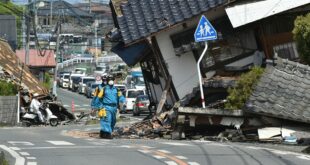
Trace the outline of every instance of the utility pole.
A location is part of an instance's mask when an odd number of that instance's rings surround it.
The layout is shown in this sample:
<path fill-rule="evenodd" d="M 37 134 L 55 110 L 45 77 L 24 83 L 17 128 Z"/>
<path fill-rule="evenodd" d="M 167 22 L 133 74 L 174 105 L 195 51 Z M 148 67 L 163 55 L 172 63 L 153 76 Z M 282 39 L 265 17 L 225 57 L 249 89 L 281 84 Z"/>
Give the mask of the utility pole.
<path fill-rule="evenodd" d="M 56 25 L 57 29 L 57 33 L 56 48 L 56 54 L 55 58 L 56 64 L 54 72 L 54 77 L 53 90 L 52 92 L 55 97 L 57 97 L 57 90 L 56 92 L 57 84 L 57 77 L 58 67 L 57 56 L 59 52 L 60 42 L 60 38 L 61 24 L 59 20 Z"/>
<path fill-rule="evenodd" d="M 28 0 L 27 10 L 28 14 L 27 13 L 25 17 L 26 23 L 26 40 L 25 55 L 25 64 L 28 65 L 29 63 L 29 51 L 30 35 L 30 19 L 31 21 L 30 17 L 27 16 L 31 15 L 29 13 L 31 12 L 29 12 L 30 10 L 29 5 L 31 4 L 31 0 Z"/>
<path fill-rule="evenodd" d="M 91 13 L 91 0 L 89 0 L 89 13 Z"/>
<path fill-rule="evenodd" d="M 53 0 L 50 0 L 50 18 L 49 25 L 52 25 L 53 11 Z"/>
<path fill-rule="evenodd" d="M 98 54 L 97 49 L 97 42 L 98 44 L 97 37 L 97 22 L 96 20 L 95 27 L 95 43 L 96 41 L 95 46 L 95 60 L 97 64 L 98 55 L 97 52 Z"/>

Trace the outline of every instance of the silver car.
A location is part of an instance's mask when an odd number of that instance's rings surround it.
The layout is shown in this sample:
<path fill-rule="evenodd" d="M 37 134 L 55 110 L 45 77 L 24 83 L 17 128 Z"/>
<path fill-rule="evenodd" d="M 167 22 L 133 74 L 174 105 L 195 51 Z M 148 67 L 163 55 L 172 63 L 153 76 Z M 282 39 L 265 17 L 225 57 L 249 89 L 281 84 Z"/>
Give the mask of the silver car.
<path fill-rule="evenodd" d="M 88 82 L 85 89 L 85 94 L 87 98 L 92 98 L 93 96 L 93 94 L 96 88 L 97 87 L 101 84 L 93 82 Z"/>

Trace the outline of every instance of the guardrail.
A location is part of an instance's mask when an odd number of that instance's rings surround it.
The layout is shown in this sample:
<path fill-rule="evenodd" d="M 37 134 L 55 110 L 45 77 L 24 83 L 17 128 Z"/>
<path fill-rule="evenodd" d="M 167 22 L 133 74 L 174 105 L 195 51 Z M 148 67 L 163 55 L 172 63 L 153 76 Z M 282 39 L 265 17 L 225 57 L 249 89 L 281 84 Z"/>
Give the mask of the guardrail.
<path fill-rule="evenodd" d="M 121 62 L 122 60 L 119 56 L 115 55 L 113 56 L 98 57 L 97 59 L 96 59 L 92 57 L 76 57 L 69 60 L 63 61 L 62 63 L 58 63 L 58 68 L 62 68 L 70 66 L 75 64 L 84 63 L 95 63 L 93 64 L 101 62 L 107 63 L 112 62 Z"/>

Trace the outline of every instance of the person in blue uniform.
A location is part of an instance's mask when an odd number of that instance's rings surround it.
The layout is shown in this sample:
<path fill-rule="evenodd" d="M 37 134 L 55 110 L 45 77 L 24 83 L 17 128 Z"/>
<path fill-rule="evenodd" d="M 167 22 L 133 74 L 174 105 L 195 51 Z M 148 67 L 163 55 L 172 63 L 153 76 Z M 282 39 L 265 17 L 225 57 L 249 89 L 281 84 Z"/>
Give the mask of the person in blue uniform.
<path fill-rule="evenodd" d="M 110 75 L 110 76 L 107 77 L 107 83 L 109 83 L 105 86 L 100 85 L 100 86 L 96 88 L 92 102 L 92 108 L 98 110 L 98 115 L 101 119 L 100 120 L 100 127 L 101 125 L 100 136 L 102 138 L 106 138 L 111 139 L 112 137 L 111 135 L 114 129 L 116 122 L 116 115 L 119 104 L 120 103 L 124 103 L 125 101 L 125 97 L 123 96 L 121 91 L 114 86 L 114 77 Z"/>

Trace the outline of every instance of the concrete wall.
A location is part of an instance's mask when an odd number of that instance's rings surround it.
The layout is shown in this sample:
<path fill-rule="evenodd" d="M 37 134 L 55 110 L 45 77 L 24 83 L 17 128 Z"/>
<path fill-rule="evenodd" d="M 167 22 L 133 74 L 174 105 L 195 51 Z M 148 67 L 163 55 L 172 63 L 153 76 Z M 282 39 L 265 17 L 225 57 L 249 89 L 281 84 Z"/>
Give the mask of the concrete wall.
<path fill-rule="evenodd" d="M 17 121 L 17 96 L 0 96 L 0 124 L 2 124 L 15 125 Z"/>
<path fill-rule="evenodd" d="M 194 87 L 198 85 L 198 76 L 196 66 L 196 61 L 192 52 L 187 52 L 187 53 L 180 56 L 176 56 L 174 50 L 170 35 L 182 30 L 182 26 L 174 29 L 160 34 L 156 36 L 156 37 L 160 50 L 165 62 L 169 72 L 172 77 L 172 80 L 178 94 L 179 98 L 183 98 L 186 94 L 191 93 L 193 88 Z"/>

